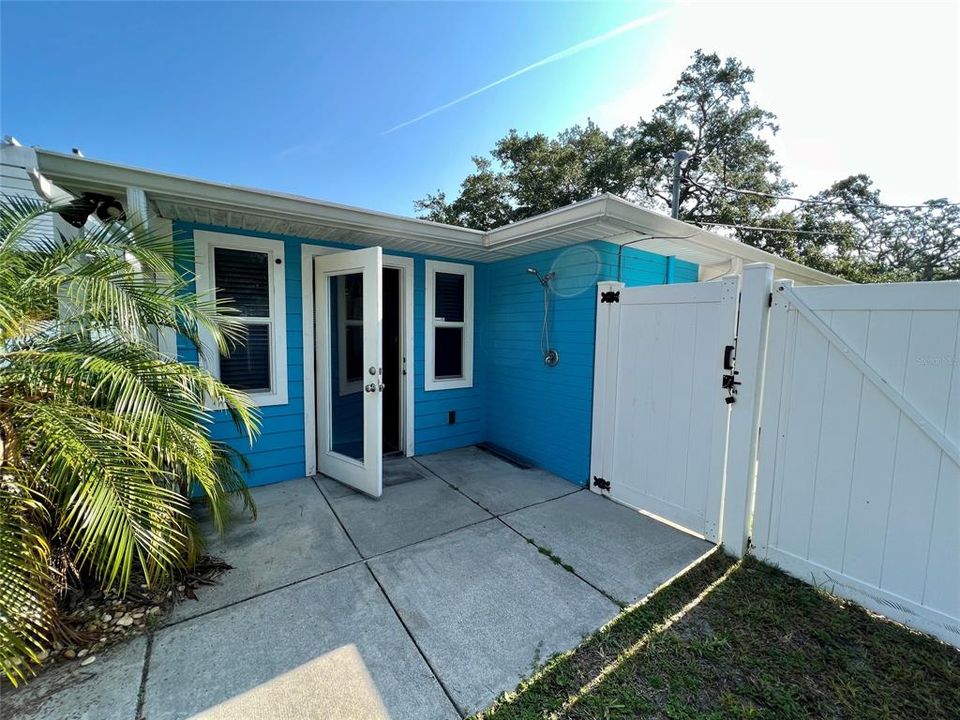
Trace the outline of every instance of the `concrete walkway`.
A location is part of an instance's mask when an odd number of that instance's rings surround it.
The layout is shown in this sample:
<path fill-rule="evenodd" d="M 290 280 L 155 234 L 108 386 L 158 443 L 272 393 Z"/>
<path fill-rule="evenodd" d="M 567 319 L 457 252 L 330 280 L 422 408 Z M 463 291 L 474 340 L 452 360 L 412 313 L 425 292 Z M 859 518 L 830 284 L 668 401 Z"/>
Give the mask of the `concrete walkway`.
<path fill-rule="evenodd" d="M 159 630 L 106 652 L 92 666 L 62 665 L 2 699 L 2 718 L 57 720 L 169 720 L 185 718 L 361 718 L 403 720 L 457 719 L 481 710 L 556 653 L 570 649 L 620 611 L 618 606 L 641 598 L 706 552 L 710 545 L 539 470 L 522 470 L 473 447 L 420 458 L 386 461 L 384 497 L 374 501 L 331 480 L 307 478 L 254 490 L 260 518 L 239 522 L 209 548 L 235 567 L 220 583 L 177 607 Z M 550 551 L 567 569 L 540 550 Z"/>

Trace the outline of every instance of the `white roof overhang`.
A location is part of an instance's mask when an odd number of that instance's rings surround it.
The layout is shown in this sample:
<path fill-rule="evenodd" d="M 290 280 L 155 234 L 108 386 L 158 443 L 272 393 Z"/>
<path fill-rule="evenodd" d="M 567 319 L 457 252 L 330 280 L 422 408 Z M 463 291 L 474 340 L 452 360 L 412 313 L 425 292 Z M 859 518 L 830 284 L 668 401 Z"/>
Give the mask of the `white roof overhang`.
<path fill-rule="evenodd" d="M 613 195 L 606 194 L 486 232 L 326 202 L 305 197 L 216 183 L 103 162 L 37 149 L 37 160 L 41 174 L 72 193 L 99 192 L 124 198 L 128 188 L 138 188 L 146 193 L 152 211 L 161 218 L 362 246 L 378 245 L 389 249 L 484 262 L 489 262 L 594 240 L 608 241 L 678 258 L 706 267 L 734 267 L 739 263 L 764 262 L 774 264 L 777 277 L 790 278 L 801 284 L 837 284 L 845 281 L 734 240 L 637 206 Z"/>

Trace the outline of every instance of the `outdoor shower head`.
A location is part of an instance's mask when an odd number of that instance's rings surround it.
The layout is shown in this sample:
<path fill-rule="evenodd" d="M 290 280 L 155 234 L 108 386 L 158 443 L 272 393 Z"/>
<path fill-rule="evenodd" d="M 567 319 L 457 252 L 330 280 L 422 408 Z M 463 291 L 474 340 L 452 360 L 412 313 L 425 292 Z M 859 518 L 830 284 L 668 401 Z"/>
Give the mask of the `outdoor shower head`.
<path fill-rule="evenodd" d="M 553 271 L 549 272 L 545 275 L 541 275 L 538 269 L 534 267 L 528 267 L 527 272 L 535 276 L 543 289 L 543 298 L 544 312 L 540 338 L 541 346 L 541 351 L 544 363 L 549 367 L 555 367 L 559 361 L 559 354 L 557 350 L 550 347 L 549 336 L 549 321 L 550 299 L 551 293 L 550 282 L 556 275 Z"/>
<path fill-rule="evenodd" d="M 547 287 L 550 281 L 555 275 L 555 273 L 551 272 L 544 276 L 534 267 L 527 268 L 527 272 L 533 275 L 535 275 L 538 280 L 542 286 Z"/>

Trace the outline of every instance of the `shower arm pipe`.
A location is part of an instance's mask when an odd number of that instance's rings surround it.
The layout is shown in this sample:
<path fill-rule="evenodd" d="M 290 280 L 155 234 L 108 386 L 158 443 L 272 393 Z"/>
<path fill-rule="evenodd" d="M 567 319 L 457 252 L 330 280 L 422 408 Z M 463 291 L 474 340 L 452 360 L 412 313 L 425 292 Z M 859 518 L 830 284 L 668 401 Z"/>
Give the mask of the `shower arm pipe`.
<path fill-rule="evenodd" d="M 664 239 L 679 240 L 689 239 L 700 233 L 693 233 L 685 236 L 648 236 L 639 238 L 619 245 L 618 251 L 617 270 L 617 282 L 623 282 L 622 277 L 622 273 L 623 251 L 625 247 L 644 241 Z"/>

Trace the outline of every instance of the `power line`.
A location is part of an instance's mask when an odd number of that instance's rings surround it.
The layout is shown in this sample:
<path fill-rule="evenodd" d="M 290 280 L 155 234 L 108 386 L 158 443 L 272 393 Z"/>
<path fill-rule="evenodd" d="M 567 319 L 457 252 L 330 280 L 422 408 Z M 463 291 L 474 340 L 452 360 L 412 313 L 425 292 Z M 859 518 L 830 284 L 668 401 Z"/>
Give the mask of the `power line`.
<path fill-rule="evenodd" d="M 707 186 L 685 177 L 682 181 L 708 191 L 719 190 L 736 193 L 808 204 L 847 207 L 862 207 L 866 208 L 900 210 L 931 208 L 960 205 L 960 203 L 953 202 L 938 206 L 931 206 L 927 204 L 901 205 L 878 203 L 855 203 L 840 201 L 819 200 L 779 195 L 764 192 L 731 187 L 725 185 Z"/>
<path fill-rule="evenodd" d="M 825 231 L 805 230 L 784 228 L 775 228 L 714 222 L 707 221 L 687 220 L 682 221 L 690 224 L 732 228 L 736 229 L 780 233 L 830 236 L 837 237 L 841 237 L 846 236 L 842 233 L 838 233 Z"/>

